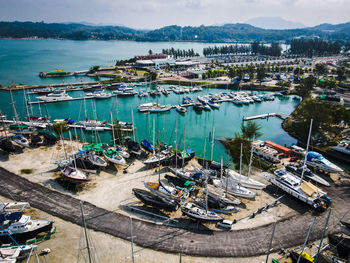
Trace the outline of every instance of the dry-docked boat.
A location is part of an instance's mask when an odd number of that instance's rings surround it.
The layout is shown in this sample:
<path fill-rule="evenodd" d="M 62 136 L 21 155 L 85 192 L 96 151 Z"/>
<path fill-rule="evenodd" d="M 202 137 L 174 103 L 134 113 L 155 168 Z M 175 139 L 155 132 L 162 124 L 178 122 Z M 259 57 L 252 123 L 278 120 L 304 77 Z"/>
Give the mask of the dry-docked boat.
<path fill-rule="evenodd" d="M 315 183 L 320 184 L 326 186 L 330 186 L 330 184 L 325 180 L 321 177 L 312 172 L 311 170 L 306 167 L 304 167 L 304 171 L 303 178 L 309 181 L 311 180 Z M 290 165 L 286 165 L 285 167 L 287 171 L 288 171 L 299 177 L 301 177 L 303 171 L 303 167 L 301 166 Z"/>
<path fill-rule="evenodd" d="M 27 202 L 13 202 L 11 203 L 0 203 L 0 214 L 5 213 L 9 213 L 20 212 L 26 209 L 28 209 L 30 208 L 30 204 Z"/>
<path fill-rule="evenodd" d="M 191 170 L 179 168 L 175 168 L 169 167 L 169 170 L 174 174 L 180 178 L 185 179 L 183 180 L 195 181 L 197 182 L 202 181 L 206 179 L 203 173 L 197 170 Z"/>
<path fill-rule="evenodd" d="M 271 183 L 284 191 L 300 200 L 305 203 L 311 206 L 318 211 L 323 211 L 327 209 L 330 205 L 332 201 L 327 195 L 326 193 L 312 184 L 303 180 L 284 170 L 276 170 L 275 173 L 276 177 L 269 179 Z"/>
<path fill-rule="evenodd" d="M 212 211 L 208 211 L 205 209 L 198 206 L 193 203 L 189 202 L 185 202 L 181 208 L 182 213 L 187 216 L 195 220 L 203 222 L 218 222 L 223 220 L 223 218 L 218 215 L 214 212 Z"/>
<path fill-rule="evenodd" d="M 231 205 L 219 206 L 218 206 L 214 204 L 208 200 L 208 202 L 203 198 L 194 198 L 195 203 L 202 208 L 206 209 L 207 206 L 208 210 L 216 213 L 223 214 L 228 214 L 237 213 L 239 210 L 240 209 L 236 207 Z"/>
<path fill-rule="evenodd" d="M 110 162 L 114 164 L 118 164 L 121 165 L 126 164 L 126 162 L 124 158 L 123 158 L 119 152 L 113 149 L 107 149 L 103 151 L 103 153 L 104 157 Z"/>
<path fill-rule="evenodd" d="M 325 158 L 322 154 L 315 152 L 310 151 L 310 152 L 307 153 L 306 162 L 307 165 L 315 168 L 318 169 L 322 170 L 326 172 L 335 173 L 343 172 L 343 169 L 342 169 Z"/>
<path fill-rule="evenodd" d="M 68 180 L 75 183 L 81 183 L 90 181 L 89 174 L 79 169 L 73 167 L 67 166 L 61 171 L 63 177 Z"/>
<path fill-rule="evenodd" d="M 223 178 L 223 180 L 218 179 L 214 179 L 213 182 L 214 185 L 225 190 L 225 192 L 227 188 L 227 193 L 231 195 L 241 197 L 250 199 L 255 197 L 255 192 L 248 190 L 248 189 L 241 186 L 236 182 L 230 178 L 228 176 L 227 178 Z"/>
<path fill-rule="evenodd" d="M 156 153 L 152 156 L 144 161 L 143 162 L 144 164 L 149 165 L 160 163 L 161 163 L 167 160 L 168 159 L 168 155 L 161 152 L 157 153 Z"/>
<path fill-rule="evenodd" d="M 264 188 L 265 188 L 265 184 L 262 183 L 258 181 L 248 177 L 240 174 L 230 169 L 227 169 L 226 172 L 228 176 L 238 183 L 244 187 L 260 190 Z"/>
<path fill-rule="evenodd" d="M 224 189 L 211 185 L 207 185 L 207 186 L 203 191 L 208 194 L 208 196 L 212 197 L 212 198 L 224 203 L 228 205 L 238 205 L 242 202 L 238 199 L 236 199 L 232 196 L 228 194 L 226 194 Z"/>
<path fill-rule="evenodd" d="M 186 192 L 184 190 L 180 190 L 176 188 L 173 188 L 170 192 L 170 189 L 165 189 L 160 183 L 146 182 L 145 183 L 145 187 L 151 191 L 152 192 L 160 196 L 168 198 L 172 198 L 178 200 L 179 200 L 187 196 Z"/>
<path fill-rule="evenodd" d="M 136 197 L 145 204 L 154 207 L 167 210 L 176 211 L 179 207 L 179 206 L 178 202 L 174 199 L 165 197 L 166 196 L 160 196 L 151 192 L 141 189 L 133 188 L 132 190 L 135 196 Z"/>
<path fill-rule="evenodd" d="M 21 243 L 29 239 L 36 237 L 39 233 L 48 232 L 52 229 L 53 221 L 41 219 L 36 220 L 32 220 L 30 216 L 24 215 L 20 212 L 10 214 L 10 216 L 15 215 L 19 217 L 15 218 L 11 218 L 12 220 L 8 220 L 5 219 L 2 223 L 2 227 L 0 230 L 0 244 L 8 244 L 14 241 L 12 239 L 17 240 L 15 242 Z M 9 235 L 13 238 L 11 239 Z"/>

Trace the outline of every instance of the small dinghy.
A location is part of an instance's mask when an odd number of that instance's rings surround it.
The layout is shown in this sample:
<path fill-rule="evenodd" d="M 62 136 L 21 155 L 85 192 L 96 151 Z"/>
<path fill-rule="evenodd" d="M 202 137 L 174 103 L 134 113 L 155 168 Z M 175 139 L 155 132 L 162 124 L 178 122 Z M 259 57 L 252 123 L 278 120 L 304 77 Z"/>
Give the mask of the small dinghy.
<path fill-rule="evenodd" d="M 197 221 L 204 222 L 219 222 L 223 220 L 223 218 L 218 215 L 214 212 L 212 211 L 208 211 L 205 209 L 193 203 L 189 202 L 185 202 L 183 206 L 181 208 L 182 213 L 187 216 Z"/>
<path fill-rule="evenodd" d="M 104 150 L 103 153 L 104 157 L 110 162 L 114 164 L 118 164 L 121 165 L 126 164 L 126 163 L 125 159 L 121 156 L 119 152 L 113 149 L 106 149 L 108 150 Z"/>
<path fill-rule="evenodd" d="M 127 159 L 131 156 L 130 155 L 127 150 L 122 147 L 118 145 L 117 147 L 116 145 L 116 149 L 121 156 L 126 159 Z"/>
<path fill-rule="evenodd" d="M 72 182 L 77 183 L 81 183 L 90 181 L 90 179 L 88 175 L 88 173 L 84 173 L 84 172 L 78 169 L 68 166 L 62 170 L 62 176 L 66 179 Z"/>

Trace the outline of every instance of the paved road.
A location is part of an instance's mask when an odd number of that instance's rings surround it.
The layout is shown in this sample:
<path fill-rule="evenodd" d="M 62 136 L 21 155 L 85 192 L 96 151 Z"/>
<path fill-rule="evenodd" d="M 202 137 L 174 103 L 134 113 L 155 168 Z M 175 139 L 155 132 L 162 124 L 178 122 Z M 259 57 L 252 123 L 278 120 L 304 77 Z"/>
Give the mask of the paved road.
<path fill-rule="evenodd" d="M 196 230 L 190 231 L 133 219 L 134 241 L 141 246 L 163 251 L 178 253 L 182 244 L 183 253 L 191 255 L 221 257 L 249 257 L 264 254 L 268 247 L 269 240 L 272 230 L 272 224 L 254 229 L 248 229 L 228 232 L 205 230 Z M 20 201 L 28 201 L 31 206 L 68 221 L 81 225 L 80 201 L 72 197 L 47 188 L 16 175 L 0 167 L 0 195 Z M 103 209 L 89 203 L 84 203 L 84 211 L 87 221 L 88 228 L 125 239 L 129 238 L 130 224 L 129 217 Z M 312 213 L 308 212 L 301 215 L 278 223 L 273 244 L 274 250 L 291 247 L 302 243 L 313 217 Z M 333 187 L 328 191 L 334 200 L 335 206 L 329 230 L 333 232 L 338 229 L 335 225 L 343 214 L 348 212 L 350 202 L 350 186 L 339 188 Z M 310 239 L 314 240 L 320 237 L 326 214 L 317 217 Z"/>

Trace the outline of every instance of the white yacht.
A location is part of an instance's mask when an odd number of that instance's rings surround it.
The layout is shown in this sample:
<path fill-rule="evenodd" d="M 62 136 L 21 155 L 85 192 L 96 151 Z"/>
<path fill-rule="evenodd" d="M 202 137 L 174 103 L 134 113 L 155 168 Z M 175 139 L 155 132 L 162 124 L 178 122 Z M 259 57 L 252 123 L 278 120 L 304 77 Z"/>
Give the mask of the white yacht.
<path fill-rule="evenodd" d="M 290 173 L 285 170 L 280 169 L 275 171 L 276 178 L 270 178 L 271 183 L 284 191 L 300 200 L 305 203 L 311 206 L 315 209 L 319 211 L 323 211 L 329 207 L 332 201 L 327 195 L 326 193 L 312 184 L 304 181 Z"/>
<path fill-rule="evenodd" d="M 51 93 L 50 93 L 44 96 L 40 96 L 36 98 L 40 100 L 41 101 L 49 102 L 58 101 L 63 101 L 70 100 L 73 98 L 67 94 L 66 91 L 62 90 L 58 90 Z"/>

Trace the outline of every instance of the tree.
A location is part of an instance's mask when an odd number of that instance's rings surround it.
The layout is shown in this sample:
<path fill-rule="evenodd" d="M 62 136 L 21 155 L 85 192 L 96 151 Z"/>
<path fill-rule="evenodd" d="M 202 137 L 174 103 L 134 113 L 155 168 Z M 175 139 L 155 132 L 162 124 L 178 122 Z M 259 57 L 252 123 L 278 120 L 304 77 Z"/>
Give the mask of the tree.
<path fill-rule="evenodd" d="M 240 155 L 241 143 L 243 146 L 243 152 L 242 163 L 245 164 L 249 164 L 250 155 L 251 147 L 251 142 L 243 138 L 238 136 L 239 137 L 232 138 L 228 138 L 226 139 L 222 142 L 233 161 L 236 165 L 236 169 L 237 168 L 239 167 L 240 159 Z"/>
<path fill-rule="evenodd" d="M 250 140 L 254 138 L 254 137 L 257 138 L 261 136 L 263 134 L 259 131 L 261 130 L 261 126 L 255 122 L 250 121 L 249 120 L 245 126 L 243 122 L 242 121 L 241 128 L 241 134 L 242 138 Z"/>
<path fill-rule="evenodd" d="M 124 138 L 123 134 L 121 130 L 121 126 L 118 119 L 117 118 L 114 122 L 114 126 L 112 128 L 111 134 L 112 132 L 112 139 L 113 137 L 113 132 L 114 134 L 115 143 L 114 141 L 113 144 L 116 143 L 116 144 L 120 144 L 122 143 Z"/>
<path fill-rule="evenodd" d="M 63 134 L 67 131 L 68 131 L 68 127 L 66 123 L 56 123 L 54 124 L 53 125 L 53 129 L 56 134 L 61 137 L 62 137 Z"/>
<path fill-rule="evenodd" d="M 313 77 L 309 76 L 301 81 L 300 85 L 296 86 L 295 88 L 297 95 L 301 96 L 303 99 L 310 96 L 311 93 L 314 88 L 315 83 L 315 79 Z"/>
<path fill-rule="evenodd" d="M 257 78 L 260 82 L 261 84 L 261 82 L 265 77 L 265 70 L 264 66 L 261 66 L 257 68 Z"/>
<path fill-rule="evenodd" d="M 340 67 L 336 69 L 336 72 L 339 80 L 344 80 L 345 78 L 345 69 L 344 67 Z"/>
<path fill-rule="evenodd" d="M 328 73 L 328 68 L 326 64 L 322 63 L 319 63 L 315 65 L 315 72 L 319 75 L 324 75 Z"/>
<path fill-rule="evenodd" d="M 152 55 L 153 53 L 154 52 L 150 49 L 148 52 L 149 55 Z"/>

